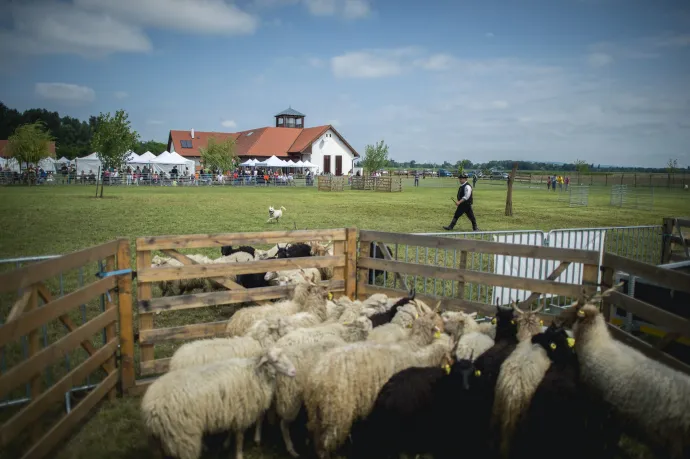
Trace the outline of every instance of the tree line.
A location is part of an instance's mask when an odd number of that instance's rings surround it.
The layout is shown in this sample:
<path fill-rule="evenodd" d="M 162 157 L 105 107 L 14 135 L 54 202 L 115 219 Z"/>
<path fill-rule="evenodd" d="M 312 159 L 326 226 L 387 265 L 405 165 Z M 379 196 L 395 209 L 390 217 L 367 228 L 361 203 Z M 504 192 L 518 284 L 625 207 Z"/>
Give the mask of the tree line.
<path fill-rule="evenodd" d="M 20 112 L 15 109 L 7 107 L 4 103 L 0 102 L 0 139 L 9 139 L 20 126 L 38 122 L 42 123 L 56 145 L 56 158 L 64 157 L 71 159 L 85 156 L 92 153 L 91 144 L 98 121 L 98 116 L 90 116 L 87 122 L 68 116 L 60 116 L 58 112 L 52 112 L 44 109 L 34 108 Z M 132 150 L 139 154 L 149 151 L 158 154 L 167 149 L 167 144 L 153 140 L 145 141 L 138 140 Z"/>

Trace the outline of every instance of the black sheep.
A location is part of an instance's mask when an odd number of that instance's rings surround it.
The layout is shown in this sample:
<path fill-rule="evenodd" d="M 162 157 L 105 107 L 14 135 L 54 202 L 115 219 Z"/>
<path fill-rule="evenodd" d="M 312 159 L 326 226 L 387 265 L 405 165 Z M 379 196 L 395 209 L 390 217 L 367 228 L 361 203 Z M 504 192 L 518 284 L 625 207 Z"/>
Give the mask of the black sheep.
<path fill-rule="evenodd" d="M 488 425 L 488 414 L 476 412 L 476 400 L 486 391 L 482 387 L 485 383 L 481 373 L 477 372 L 471 360 L 460 360 L 447 367 L 414 367 L 403 370 L 392 376 L 380 391 L 369 416 L 354 429 L 352 435 L 352 458 L 377 459 L 397 458 L 402 452 L 412 455 L 430 453 L 436 458 L 449 458 L 458 456 L 457 433 L 472 440 L 463 444 L 462 455 L 468 457 L 481 457 L 484 442 L 476 440 L 483 437 L 482 428 Z M 477 416 L 487 418 L 486 422 L 477 422 Z"/>
<path fill-rule="evenodd" d="M 312 248 L 309 244 L 303 243 L 294 243 L 296 244 L 291 244 L 286 247 L 279 247 L 276 257 L 280 259 L 285 258 L 289 258 L 308 257 L 312 255 L 311 252 Z"/>
<path fill-rule="evenodd" d="M 249 246 L 240 246 L 239 248 L 235 249 L 234 250 L 232 246 L 225 246 L 221 247 L 221 252 L 222 256 L 228 256 L 234 253 L 239 252 L 245 252 L 249 254 L 253 257 L 255 257 L 255 250 L 253 247 Z"/>
<path fill-rule="evenodd" d="M 373 328 L 391 322 L 400 307 L 405 305 L 409 303 L 414 300 L 416 292 L 414 286 L 409 295 L 397 301 L 391 308 L 386 311 L 374 314 L 370 318 Z"/>
<path fill-rule="evenodd" d="M 265 287 L 269 286 L 269 282 L 265 280 L 266 273 L 255 273 L 253 274 L 238 274 L 236 278 L 236 283 L 246 288 L 252 288 Z"/>
<path fill-rule="evenodd" d="M 546 331 L 532 337 L 531 342 L 543 347 L 552 363 L 544 376 L 532 398 L 530 405 L 517 426 L 509 458 L 516 459 L 526 457 L 533 459 L 552 457 L 555 450 L 560 449 L 558 456 L 564 459 L 577 459 L 586 457 L 613 458 L 617 450 L 617 445 L 621 434 L 617 422 L 611 418 L 612 408 L 581 384 L 578 359 L 573 346 L 573 342 L 564 329 L 554 323 L 548 327 Z M 573 438 L 564 449 L 562 436 L 564 432 L 577 433 L 577 438 Z"/>
<path fill-rule="evenodd" d="M 374 242 L 372 242 L 369 249 L 370 251 L 370 257 L 378 259 L 385 259 L 384 253 L 378 245 Z M 369 284 L 375 285 L 375 278 L 385 273 L 381 270 L 373 270 L 369 269 L 368 272 Z M 391 255 L 395 254 L 393 250 L 390 246 L 386 246 Z"/>

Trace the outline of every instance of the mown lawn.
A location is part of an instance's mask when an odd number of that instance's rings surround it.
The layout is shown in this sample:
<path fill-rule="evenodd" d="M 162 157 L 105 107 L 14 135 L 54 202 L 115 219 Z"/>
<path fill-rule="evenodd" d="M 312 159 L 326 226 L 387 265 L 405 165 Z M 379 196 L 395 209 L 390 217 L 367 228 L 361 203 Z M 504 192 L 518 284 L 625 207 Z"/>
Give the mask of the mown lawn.
<path fill-rule="evenodd" d="M 12 187 L 0 188 L 0 258 L 67 253 L 121 237 L 133 239 L 138 236 L 227 232 L 348 227 L 395 232 L 441 232 L 451 219 L 454 207 L 448 198 L 456 194 L 456 187 L 436 187 L 440 183 L 450 184 L 442 179 L 426 179 L 418 189 L 408 185 L 402 193 L 382 193 L 367 191 L 317 192 L 315 188 L 170 187 L 106 187 L 104 199 L 94 199 L 95 188 L 82 186 Z M 649 210 L 609 207 L 609 188 L 591 187 L 588 208 L 568 207 L 567 200 L 559 200 L 559 194 L 542 189 L 516 188 L 514 192 L 514 217 L 504 217 L 506 185 L 482 180 L 475 190 L 475 211 L 481 230 L 540 229 L 660 224 L 663 217 L 687 215 L 690 210 L 690 193 L 656 189 L 654 208 Z M 134 459 L 150 457 L 138 415 L 138 398 L 104 403 L 92 419 L 64 445 L 55 458 L 93 458 Z M 155 316 L 156 328 L 218 320 L 229 317 L 233 308 L 226 306 L 212 307 Z M 248 439 L 246 457 L 251 459 L 262 457 L 277 459 L 287 457 L 275 428 L 267 428 L 265 447 L 254 449 Z M 80 280 L 90 283 L 98 266 L 91 266 L 82 273 L 73 272 L 65 275 L 65 285 L 68 291 L 76 289 Z M 96 299 L 69 316 L 78 324 L 99 314 L 101 307 Z M 266 224 L 268 205 L 286 207 L 285 218 L 278 224 Z M 47 325 L 46 334 L 48 344 L 65 335 L 64 327 L 56 321 Z M 5 358 L 12 364 L 21 358 L 21 348 L 7 346 Z M 173 349 L 168 345 L 156 346 L 156 358 L 168 357 Z M 5 319 L 12 302 L 3 297 L 0 301 L 0 318 Z M 69 357 L 73 366 L 87 357 L 79 348 Z M 462 219 L 456 227 L 459 232 L 471 229 L 468 219 Z M 0 420 L 7 420 L 15 410 L 0 409 Z M 56 367 L 51 369 L 53 382 L 66 371 Z M 216 257 L 220 254 L 218 249 L 194 250 Z M 54 282 L 48 285 L 57 296 L 58 285 Z M 7 457 L 0 451 L 0 458 L 10 457 L 19 450 L 12 449 Z M 97 336 L 93 343 L 97 347 L 103 344 Z"/>

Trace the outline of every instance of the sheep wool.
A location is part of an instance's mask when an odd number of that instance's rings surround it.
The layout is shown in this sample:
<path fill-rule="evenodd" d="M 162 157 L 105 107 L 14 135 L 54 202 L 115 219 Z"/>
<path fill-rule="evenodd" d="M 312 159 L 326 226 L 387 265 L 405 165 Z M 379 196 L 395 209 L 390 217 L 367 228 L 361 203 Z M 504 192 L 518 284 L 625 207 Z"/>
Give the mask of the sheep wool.
<path fill-rule="evenodd" d="M 417 308 L 415 304 L 410 303 L 398 308 L 398 311 L 391 322 L 377 327 L 374 327 L 367 337 L 368 341 L 376 342 L 382 344 L 395 342 L 406 339 L 410 336 L 411 326 L 419 315 Z"/>
<path fill-rule="evenodd" d="M 453 319 L 457 323 L 451 327 L 454 331 L 454 339 L 459 337 L 455 353 L 456 360 L 473 360 L 477 358 L 494 345 L 494 340 L 487 335 L 482 333 L 479 325 L 474 318 L 476 313 L 467 314 L 462 312 Z M 444 327 L 449 322 L 445 321 Z"/>
<path fill-rule="evenodd" d="M 295 329 L 287 333 L 276 342 L 276 346 L 286 348 L 290 346 L 320 342 L 328 340 L 334 337 L 349 342 L 355 342 L 365 340 L 372 329 L 372 325 L 368 318 L 364 317 L 360 317 L 353 322 L 344 324 L 340 323 L 330 323 L 308 328 Z"/>
<path fill-rule="evenodd" d="M 275 391 L 275 372 L 295 376 L 295 369 L 279 348 L 272 348 L 262 356 L 250 359 L 235 359 L 167 373 L 152 383 L 142 399 L 141 406 L 144 425 L 150 436 L 158 441 L 164 453 L 179 459 L 200 459 L 204 433 L 218 433 L 229 430 L 236 434 L 236 459 L 243 459 L 242 448 L 244 432 L 270 408 Z"/>
<path fill-rule="evenodd" d="M 605 400 L 613 406 L 625 423 L 654 448 L 664 450 L 661 456 L 676 459 L 690 457 L 690 377 L 648 357 L 636 350 L 612 338 L 604 318 L 596 306 L 587 303 L 577 313 L 578 318 L 574 325 L 575 347 L 579 362 L 581 379 Z"/>
<path fill-rule="evenodd" d="M 289 429 L 290 423 L 296 419 L 304 400 L 303 393 L 309 372 L 317 360 L 327 351 L 339 346 L 343 346 L 347 343 L 341 338 L 334 336 L 326 336 L 321 342 L 298 345 L 285 348 L 285 355 L 294 364 L 297 376 L 293 378 L 277 374 L 276 381 L 275 408 L 280 420 L 280 427 L 283 439 L 287 450 L 292 457 L 299 457 L 293 445 Z"/>
<path fill-rule="evenodd" d="M 450 353 L 451 341 L 447 335 L 441 335 L 434 318 L 430 316 L 423 316 L 415 322 L 411 338 L 398 344 L 386 345 L 370 343 L 355 343 L 333 349 L 322 356 L 311 371 L 305 389 L 305 404 L 309 417 L 308 428 L 314 435 L 317 452 L 322 459 L 343 444 L 354 422 L 368 415 L 381 388 L 391 376 L 404 369 L 413 366 L 437 366 Z"/>

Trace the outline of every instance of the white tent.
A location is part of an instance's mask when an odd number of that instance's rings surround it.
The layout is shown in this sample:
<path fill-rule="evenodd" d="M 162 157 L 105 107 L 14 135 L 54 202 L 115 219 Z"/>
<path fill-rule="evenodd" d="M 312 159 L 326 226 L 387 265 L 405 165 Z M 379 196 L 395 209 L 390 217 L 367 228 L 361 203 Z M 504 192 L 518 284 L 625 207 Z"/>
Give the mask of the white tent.
<path fill-rule="evenodd" d="M 63 164 L 61 163 L 71 164 L 71 161 L 65 157 L 64 156 L 62 157 L 56 161 L 58 163 Z"/>
<path fill-rule="evenodd" d="M 255 165 L 257 161 L 254 159 L 249 159 L 242 163 L 240 163 L 240 166 L 253 166 Z"/>
<path fill-rule="evenodd" d="M 53 158 L 48 157 L 41 159 L 38 164 L 38 167 L 42 169 L 46 172 L 51 172 L 55 173 L 56 171 L 56 162 Z"/>
<path fill-rule="evenodd" d="M 77 175 L 81 175 L 82 171 L 87 175 L 91 173 L 97 174 L 99 167 L 102 168 L 102 163 L 98 157 L 97 153 L 95 152 L 82 158 L 78 158 L 74 160 L 76 168 Z"/>
<path fill-rule="evenodd" d="M 300 160 L 298 160 L 295 164 L 296 167 L 304 167 L 304 163 Z"/>
<path fill-rule="evenodd" d="M 165 151 L 149 162 L 152 166 L 153 170 L 159 172 L 164 172 L 168 174 L 176 167 L 179 174 L 184 173 L 184 167 L 189 168 L 190 172 L 194 171 L 194 161 L 185 159 L 176 153 L 172 153 Z"/>
<path fill-rule="evenodd" d="M 195 170 L 195 162 L 192 160 L 187 159 L 175 152 L 171 152 L 170 155 L 173 159 L 184 162 L 184 166 L 189 169 L 191 175 Z M 179 168 L 178 169 L 181 174 L 184 171 Z"/>
<path fill-rule="evenodd" d="M 265 161 L 266 166 L 271 167 L 284 167 L 286 164 L 281 160 L 274 155 L 269 158 L 269 159 Z"/>
<path fill-rule="evenodd" d="M 152 160 L 156 158 L 156 155 L 150 152 L 151 151 L 146 151 L 146 152 L 140 155 L 139 158 L 141 160 L 148 161 Z"/>
<path fill-rule="evenodd" d="M 313 164 L 307 160 L 302 163 L 302 167 L 312 168 L 316 168 L 319 167 Z"/>
<path fill-rule="evenodd" d="M 130 150 L 128 153 L 128 156 L 126 156 L 125 161 L 126 164 L 129 164 L 136 160 L 140 158 L 140 156 L 136 153 Z"/>

